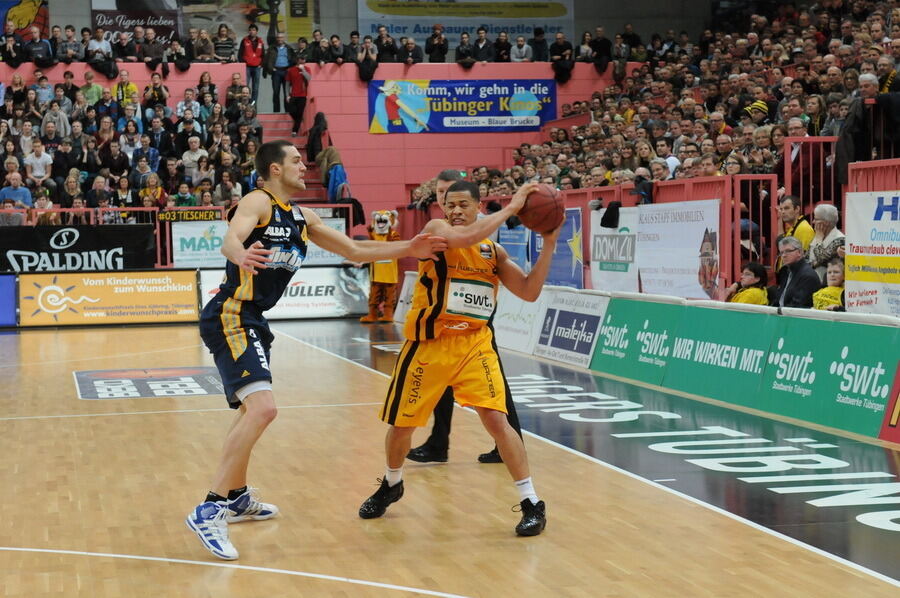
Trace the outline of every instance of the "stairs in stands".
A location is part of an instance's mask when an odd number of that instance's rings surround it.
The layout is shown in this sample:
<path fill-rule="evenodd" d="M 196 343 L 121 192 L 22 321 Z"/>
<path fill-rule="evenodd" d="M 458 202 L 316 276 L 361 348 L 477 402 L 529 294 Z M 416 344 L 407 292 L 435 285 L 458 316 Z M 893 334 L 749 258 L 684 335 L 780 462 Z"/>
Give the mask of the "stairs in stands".
<path fill-rule="evenodd" d="M 292 119 L 287 113 L 259 113 L 257 117 L 263 128 L 263 141 L 271 141 L 284 139 L 290 141 L 297 147 L 304 159 L 307 169 L 305 179 L 307 187 L 305 191 L 294 199 L 307 203 L 322 203 L 327 201 L 327 191 L 322 184 L 322 177 L 315 166 L 314 157 L 306 157 L 305 152 L 307 138 L 303 130 L 296 138 L 291 135 Z"/>

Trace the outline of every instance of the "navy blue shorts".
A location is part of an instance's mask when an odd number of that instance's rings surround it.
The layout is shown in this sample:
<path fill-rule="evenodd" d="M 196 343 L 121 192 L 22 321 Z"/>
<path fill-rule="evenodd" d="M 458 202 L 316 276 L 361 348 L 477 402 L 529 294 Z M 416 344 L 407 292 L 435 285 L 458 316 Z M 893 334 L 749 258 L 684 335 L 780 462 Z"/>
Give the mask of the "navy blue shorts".
<path fill-rule="evenodd" d="M 258 307 L 249 302 L 236 300 L 218 294 L 204 309 L 200 317 L 200 331 L 201 337 L 213 356 L 224 386 L 225 394 L 230 407 L 236 409 L 242 404 L 234 392 L 251 383 L 263 381 L 271 382 L 272 378 L 269 364 L 271 343 L 274 338 L 264 317 Z"/>

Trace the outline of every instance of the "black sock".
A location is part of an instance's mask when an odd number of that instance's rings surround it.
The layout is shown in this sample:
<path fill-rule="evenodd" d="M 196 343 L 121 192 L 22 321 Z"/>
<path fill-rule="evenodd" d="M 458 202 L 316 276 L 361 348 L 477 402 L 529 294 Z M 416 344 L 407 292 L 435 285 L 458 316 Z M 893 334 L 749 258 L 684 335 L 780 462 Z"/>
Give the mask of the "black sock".
<path fill-rule="evenodd" d="M 206 497 L 205 502 L 224 502 L 228 499 L 212 491 L 209 491 Z"/>
<path fill-rule="evenodd" d="M 234 489 L 229 491 L 227 499 L 231 501 L 236 499 L 247 491 L 247 487 L 246 485 L 240 488 Z"/>

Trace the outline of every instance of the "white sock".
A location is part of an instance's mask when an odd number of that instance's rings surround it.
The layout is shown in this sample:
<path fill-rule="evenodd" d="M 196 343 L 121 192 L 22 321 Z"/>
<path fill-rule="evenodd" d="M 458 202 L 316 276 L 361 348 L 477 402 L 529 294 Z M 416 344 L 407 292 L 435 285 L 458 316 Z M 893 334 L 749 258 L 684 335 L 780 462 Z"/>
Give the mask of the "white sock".
<path fill-rule="evenodd" d="M 537 504 L 539 499 L 534 489 L 531 477 L 520 480 L 514 482 L 520 496 L 520 500 L 529 499 L 533 504 Z"/>
<path fill-rule="evenodd" d="M 390 487 L 394 486 L 400 482 L 402 478 L 402 467 L 394 469 L 386 467 L 385 479 Z"/>

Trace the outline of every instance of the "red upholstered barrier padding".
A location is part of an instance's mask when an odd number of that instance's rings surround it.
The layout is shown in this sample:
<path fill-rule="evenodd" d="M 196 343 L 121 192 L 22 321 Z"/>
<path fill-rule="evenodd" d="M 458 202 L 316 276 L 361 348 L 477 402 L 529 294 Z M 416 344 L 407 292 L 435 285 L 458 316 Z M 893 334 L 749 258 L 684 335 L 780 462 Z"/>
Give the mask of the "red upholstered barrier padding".
<path fill-rule="evenodd" d="M 183 99 L 185 88 L 196 87 L 203 72 L 209 71 L 213 82 L 217 87 L 221 100 L 224 100 L 225 89 L 230 85 L 232 73 L 238 72 L 245 84 L 245 65 L 241 63 L 220 64 L 216 63 L 196 63 L 187 72 L 181 73 L 170 64 L 170 74 L 164 81 L 170 92 L 169 106 L 173 108 L 177 102 Z M 85 85 L 84 74 L 87 69 L 94 73 L 94 82 L 109 89 L 117 80 L 110 80 L 84 63 L 76 63 L 68 64 L 60 63 L 50 68 L 41 69 L 52 85 L 64 82 L 64 71 L 71 71 L 75 77 L 74 82 L 80 86 Z M 152 73 L 143 63 L 123 63 L 118 63 L 119 68 L 129 71 L 130 81 L 134 82 L 142 95 L 145 86 L 149 84 Z M 27 87 L 35 83 L 34 75 L 35 67 L 30 63 L 24 63 L 16 69 L 0 62 L 0 81 L 10 84 L 13 73 L 21 74 Z M 161 72 L 158 66 L 157 72 Z"/>

